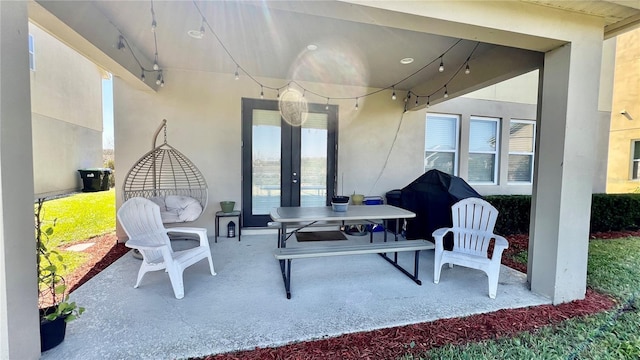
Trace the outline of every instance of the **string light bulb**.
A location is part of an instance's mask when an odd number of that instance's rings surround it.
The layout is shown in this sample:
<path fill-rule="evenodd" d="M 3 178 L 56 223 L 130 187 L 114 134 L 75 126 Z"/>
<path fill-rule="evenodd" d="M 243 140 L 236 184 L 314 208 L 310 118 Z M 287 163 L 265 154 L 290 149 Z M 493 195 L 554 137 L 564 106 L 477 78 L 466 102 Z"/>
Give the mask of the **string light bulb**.
<path fill-rule="evenodd" d="M 151 0 L 151 9 L 152 20 L 151 27 L 151 31 L 155 33 L 157 27 L 157 23 L 156 21 L 154 8 L 153 4 L 153 0 Z"/>
<path fill-rule="evenodd" d="M 145 75 L 144 69 L 141 69 L 141 74 L 140 78 L 142 82 L 143 81 L 144 82 L 146 78 Z"/>
<path fill-rule="evenodd" d="M 158 55 L 156 51 L 154 59 L 153 70 L 158 71 L 159 69 L 158 59 Z"/>
<path fill-rule="evenodd" d="M 419 96 L 416 96 L 416 100 L 415 102 L 416 108 L 419 104 Z"/>
<path fill-rule="evenodd" d="M 468 63 L 467 62 L 465 70 L 465 74 L 468 74 L 466 75 L 470 74 L 470 68 Z"/>
<path fill-rule="evenodd" d="M 392 96 L 391 95 L 392 100 L 396 100 L 397 98 L 395 90 L 395 87 L 393 87 L 393 91 Z"/>
<path fill-rule="evenodd" d="M 440 63 L 438 70 L 439 72 L 443 72 L 445 69 L 443 61 L 443 57 L 441 55 L 440 60 L 441 60 Z"/>
<path fill-rule="evenodd" d="M 162 76 L 163 75 L 159 74 L 156 80 L 156 85 L 161 85 L 162 80 Z"/>
<path fill-rule="evenodd" d="M 260 97 L 261 99 L 265 99 L 264 98 L 263 86 L 261 84 L 261 88 Z"/>
<path fill-rule="evenodd" d="M 327 98 L 326 107 L 325 105 L 325 110 L 329 110 L 329 104 L 330 98 Z"/>
<path fill-rule="evenodd" d="M 426 108 L 429 108 L 430 106 L 430 96 L 427 96 Z"/>
<path fill-rule="evenodd" d="M 237 66 L 235 73 L 235 80 L 239 80 L 239 66 Z"/>
<path fill-rule="evenodd" d="M 205 29 L 204 24 L 205 20 L 203 16 L 200 29 L 200 36 L 203 37 L 205 33 Z"/>
<path fill-rule="evenodd" d="M 119 37 L 117 47 L 118 50 L 121 50 L 125 48 L 124 39 L 125 38 L 121 35 L 119 35 Z"/>
<path fill-rule="evenodd" d="M 160 85 L 160 87 L 164 87 L 165 84 L 164 79 L 162 79 Z"/>
<path fill-rule="evenodd" d="M 358 103 L 358 99 L 356 96 L 355 110 L 357 111 L 359 108 Z"/>
<path fill-rule="evenodd" d="M 277 97 L 279 100 L 280 96 L 279 89 L 277 89 Z"/>
<path fill-rule="evenodd" d="M 443 98 L 444 96 L 444 98 L 448 98 L 449 94 L 448 96 L 448 91 L 447 86 L 446 84 L 444 88 L 445 90 Z"/>

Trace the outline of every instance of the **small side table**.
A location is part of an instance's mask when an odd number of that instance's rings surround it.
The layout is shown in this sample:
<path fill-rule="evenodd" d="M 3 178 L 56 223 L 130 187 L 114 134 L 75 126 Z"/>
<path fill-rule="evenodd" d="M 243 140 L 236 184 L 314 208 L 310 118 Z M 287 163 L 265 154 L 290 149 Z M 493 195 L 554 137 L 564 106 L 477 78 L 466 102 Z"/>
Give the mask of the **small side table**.
<path fill-rule="evenodd" d="M 237 217 L 238 219 L 237 233 L 238 241 L 240 241 L 241 231 L 242 226 L 241 211 L 237 211 L 227 212 L 219 211 L 215 213 L 215 241 L 217 244 L 217 238 L 219 235 L 219 222 L 221 217 Z"/>

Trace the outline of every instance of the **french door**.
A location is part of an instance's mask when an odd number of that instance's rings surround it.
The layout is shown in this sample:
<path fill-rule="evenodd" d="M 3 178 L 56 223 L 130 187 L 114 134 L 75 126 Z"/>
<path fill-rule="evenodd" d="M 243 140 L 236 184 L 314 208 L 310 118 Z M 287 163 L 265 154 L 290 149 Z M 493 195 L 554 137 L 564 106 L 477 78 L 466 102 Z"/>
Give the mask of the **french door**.
<path fill-rule="evenodd" d="M 271 220 L 269 214 L 274 207 L 285 206 L 325 206 L 330 204 L 330 199 L 333 195 L 336 183 L 337 105 L 308 104 L 307 111 L 300 115 L 301 125 L 292 125 L 281 116 L 277 100 L 242 99 L 242 135 L 243 139 L 242 162 L 242 199 L 243 225 L 247 227 L 263 227 Z"/>

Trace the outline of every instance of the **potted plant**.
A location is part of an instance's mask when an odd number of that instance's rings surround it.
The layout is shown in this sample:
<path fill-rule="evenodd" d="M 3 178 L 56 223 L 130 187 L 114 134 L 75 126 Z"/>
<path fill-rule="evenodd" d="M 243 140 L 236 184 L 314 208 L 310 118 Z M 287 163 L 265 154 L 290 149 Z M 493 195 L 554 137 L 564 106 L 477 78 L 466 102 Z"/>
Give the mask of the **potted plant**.
<path fill-rule="evenodd" d="M 46 351 L 60 344 L 64 339 L 66 331 L 66 323 L 75 319 L 83 313 L 85 309 L 76 305 L 76 302 L 68 302 L 68 293 L 64 278 L 58 272 L 66 268 L 63 257 L 55 250 L 48 247 L 49 237 L 53 234 L 54 220 L 51 226 L 43 227 L 43 211 L 44 198 L 39 198 L 35 210 L 35 233 L 37 257 L 38 290 L 39 300 L 40 326 L 41 351 Z"/>

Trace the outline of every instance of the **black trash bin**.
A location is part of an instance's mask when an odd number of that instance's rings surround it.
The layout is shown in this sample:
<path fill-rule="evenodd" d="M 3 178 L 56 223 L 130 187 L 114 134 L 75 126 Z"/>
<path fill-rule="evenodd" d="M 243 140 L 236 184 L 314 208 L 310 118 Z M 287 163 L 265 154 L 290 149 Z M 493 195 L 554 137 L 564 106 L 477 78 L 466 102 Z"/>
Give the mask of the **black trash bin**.
<path fill-rule="evenodd" d="M 83 181 L 83 192 L 92 192 L 109 190 L 109 178 L 111 174 L 111 168 L 90 168 L 88 169 L 82 169 L 78 170 Z"/>

